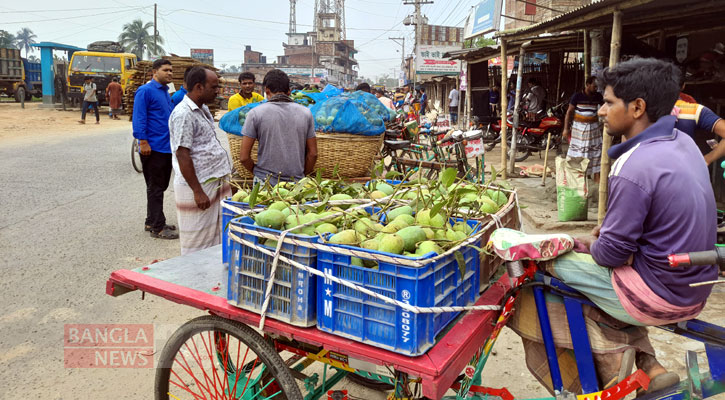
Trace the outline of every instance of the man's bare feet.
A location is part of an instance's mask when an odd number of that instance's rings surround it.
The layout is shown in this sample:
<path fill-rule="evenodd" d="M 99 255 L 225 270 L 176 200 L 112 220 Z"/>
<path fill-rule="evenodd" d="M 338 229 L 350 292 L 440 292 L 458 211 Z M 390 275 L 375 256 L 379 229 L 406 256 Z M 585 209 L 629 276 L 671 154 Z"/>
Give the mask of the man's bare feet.
<path fill-rule="evenodd" d="M 641 352 L 636 354 L 636 364 L 638 368 L 643 370 L 650 378 L 650 383 L 648 388 L 645 392 L 651 393 L 674 385 L 679 382 L 679 376 L 675 373 L 669 372 L 658 362 L 654 356 Z"/>

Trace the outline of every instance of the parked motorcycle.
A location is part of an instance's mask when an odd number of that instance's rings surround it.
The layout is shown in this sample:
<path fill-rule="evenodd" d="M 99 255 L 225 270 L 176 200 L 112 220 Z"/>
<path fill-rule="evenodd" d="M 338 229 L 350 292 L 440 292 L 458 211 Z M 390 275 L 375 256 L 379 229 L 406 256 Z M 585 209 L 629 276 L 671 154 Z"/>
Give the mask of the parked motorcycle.
<path fill-rule="evenodd" d="M 515 160 L 519 162 L 528 158 L 532 152 L 540 152 L 545 150 L 548 134 L 551 133 L 550 150 L 555 150 L 557 155 L 563 154 L 562 143 L 562 131 L 564 118 L 568 102 L 563 102 L 549 109 L 548 114 L 534 121 L 526 121 L 526 111 L 520 111 L 519 128 L 517 134 L 517 140 Z M 492 117 L 479 119 L 477 123 L 484 132 L 483 139 L 487 151 L 492 150 L 500 142 L 501 120 Z M 513 113 L 508 113 L 507 118 L 507 127 L 513 130 Z"/>

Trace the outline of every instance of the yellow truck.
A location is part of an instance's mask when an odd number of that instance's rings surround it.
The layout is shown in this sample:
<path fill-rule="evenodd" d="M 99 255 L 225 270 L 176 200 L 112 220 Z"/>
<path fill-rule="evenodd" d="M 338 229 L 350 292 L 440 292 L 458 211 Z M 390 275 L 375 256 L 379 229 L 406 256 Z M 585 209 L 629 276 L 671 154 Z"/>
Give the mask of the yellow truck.
<path fill-rule="evenodd" d="M 68 92 L 68 97 L 75 102 L 82 102 L 83 98 L 82 88 L 85 77 L 92 76 L 97 87 L 97 92 L 99 103 L 107 104 L 107 99 L 105 99 L 105 89 L 114 77 L 118 77 L 120 83 L 125 91 L 131 75 L 131 71 L 135 66 L 137 59 L 136 55 L 131 53 L 117 53 L 93 51 L 78 51 L 73 53 L 71 58 L 67 76 Z"/>

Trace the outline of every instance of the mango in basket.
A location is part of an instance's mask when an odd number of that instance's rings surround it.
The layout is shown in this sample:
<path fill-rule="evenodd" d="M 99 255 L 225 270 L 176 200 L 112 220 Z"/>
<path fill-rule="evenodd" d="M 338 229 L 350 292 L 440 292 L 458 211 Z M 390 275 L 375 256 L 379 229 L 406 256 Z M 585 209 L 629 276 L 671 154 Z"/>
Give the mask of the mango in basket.
<path fill-rule="evenodd" d="M 413 209 L 409 206 L 403 206 L 394 209 L 390 211 L 388 211 L 387 216 L 387 220 L 389 221 L 393 221 L 400 215 L 406 214 L 412 216 L 413 214 Z"/>
<path fill-rule="evenodd" d="M 439 213 L 432 217 L 430 215 L 430 209 L 425 209 L 420 211 L 416 215 L 416 221 L 419 225 L 426 226 L 430 226 L 434 228 L 441 228 L 445 225 L 446 221 L 445 216 Z"/>
<path fill-rule="evenodd" d="M 255 220 L 256 225 L 269 228 L 276 229 L 281 229 L 285 222 L 285 215 L 281 211 L 272 209 L 268 209 L 263 211 L 256 215 Z"/>
<path fill-rule="evenodd" d="M 503 192 L 499 190 L 487 189 L 486 191 L 486 195 L 496 203 L 499 207 L 507 203 L 508 199 L 507 195 Z"/>
<path fill-rule="evenodd" d="M 428 240 L 421 242 L 417 245 L 417 249 L 415 255 L 422 256 L 431 252 L 435 252 L 437 254 L 442 254 L 442 249 L 433 241 Z"/>
<path fill-rule="evenodd" d="M 358 233 L 352 229 L 347 229 L 349 230 L 344 230 L 332 236 L 329 240 L 329 242 L 335 244 L 352 245 L 356 245 L 360 243 L 364 238 Z"/>
<path fill-rule="evenodd" d="M 425 231 L 421 227 L 417 226 L 409 226 L 399 230 L 396 234 L 403 239 L 404 243 L 404 250 L 410 252 L 415 250 L 417 242 L 418 243 L 426 240 L 427 238 Z"/>
<path fill-rule="evenodd" d="M 323 223 L 314 229 L 314 232 L 320 235 L 322 235 L 326 233 L 330 233 L 334 234 L 338 232 L 338 228 L 334 225 L 330 223 Z"/>
<path fill-rule="evenodd" d="M 496 202 L 489 198 L 485 196 L 483 196 L 478 200 L 481 204 L 480 209 L 480 211 L 489 214 L 493 214 L 497 212 L 499 207 L 496 203 Z"/>
<path fill-rule="evenodd" d="M 401 237 L 396 234 L 388 234 L 381 237 L 378 249 L 378 251 L 391 253 L 396 254 L 402 254 L 404 249 L 405 243 Z"/>

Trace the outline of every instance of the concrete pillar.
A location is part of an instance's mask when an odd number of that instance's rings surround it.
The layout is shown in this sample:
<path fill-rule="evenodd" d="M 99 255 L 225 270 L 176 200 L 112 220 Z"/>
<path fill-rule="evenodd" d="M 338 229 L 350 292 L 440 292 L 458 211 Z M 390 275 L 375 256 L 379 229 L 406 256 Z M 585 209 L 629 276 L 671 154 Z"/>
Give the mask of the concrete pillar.
<path fill-rule="evenodd" d="M 604 31 L 600 29 L 594 29 L 589 32 L 591 43 L 590 49 L 591 53 L 591 75 L 597 75 L 605 67 L 607 58 L 605 51 L 605 44 Z"/>

